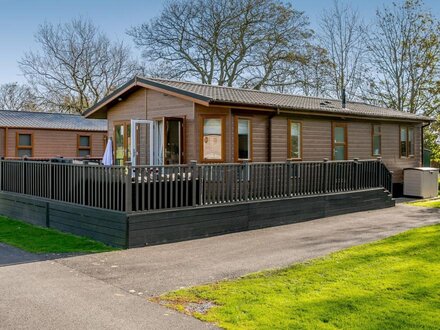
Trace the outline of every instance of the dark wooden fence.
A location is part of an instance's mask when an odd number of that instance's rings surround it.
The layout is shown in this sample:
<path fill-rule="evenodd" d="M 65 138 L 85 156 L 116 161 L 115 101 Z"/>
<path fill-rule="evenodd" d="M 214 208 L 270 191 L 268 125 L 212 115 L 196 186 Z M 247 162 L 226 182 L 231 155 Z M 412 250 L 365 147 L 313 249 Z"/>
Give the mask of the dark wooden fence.
<path fill-rule="evenodd" d="M 133 212 L 226 204 L 324 194 L 338 192 L 346 192 L 374 188 L 383 188 L 391 192 L 392 186 L 392 176 L 384 164 L 379 160 L 265 163 L 219 164 L 197 164 L 165 166 L 108 166 L 10 160 L 0 160 L 0 191 L 17 193 L 49 199 L 105 209 L 128 212 Z"/>

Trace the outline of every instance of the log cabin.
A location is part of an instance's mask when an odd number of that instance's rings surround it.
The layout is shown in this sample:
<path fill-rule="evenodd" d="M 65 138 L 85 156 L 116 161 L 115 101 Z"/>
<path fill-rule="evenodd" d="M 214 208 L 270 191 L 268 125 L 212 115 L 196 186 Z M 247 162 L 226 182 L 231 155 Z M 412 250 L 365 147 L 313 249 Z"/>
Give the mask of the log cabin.
<path fill-rule="evenodd" d="M 421 166 L 423 128 L 431 123 L 431 118 L 358 102 L 343 102 L 339 100 L 301 96 L 154 78 L 135 77 L 85 112 L 87 119 L 108 119 L 108 135 L 114 137 L 114 156 L 116 164 L 131 163 L 138 166 L 146 163 L 163 164 L 182 164 L 194 160 L 200 163 L 275 162 L 290 160 L 295 162 L 308 161 L 364 159 L 374 159 L 381 157 L 386 166 L 393 172 L 393 182 L 396 192 L 401 190 L 404 168 Z"/>
<path fill-rule="evenodd" d="M 55 113 L 35 112 L 0 110 L 0 157 L 8 159 L 20 159 L 24 157 L 31 159 L 38 159 L 42 160 L 56 157 L 73 158 L 91 158 L 95 159 L 103 157 L 106 142 L 107 130 L 107 125 L 105 120 L 90 120 L 78 115 Z"/>

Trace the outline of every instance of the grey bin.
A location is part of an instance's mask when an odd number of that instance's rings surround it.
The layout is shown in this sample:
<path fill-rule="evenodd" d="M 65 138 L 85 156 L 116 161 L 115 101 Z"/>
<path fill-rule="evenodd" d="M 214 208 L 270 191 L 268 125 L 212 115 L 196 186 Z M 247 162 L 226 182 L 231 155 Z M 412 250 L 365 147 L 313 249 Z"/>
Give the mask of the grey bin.
<path fill-rule="evenodd" d="M 424 167 L 419 167 L 415 168 L 410 168 L 404 169 L 404 195 L 409 196 L 425 198 L 432 198 L 438 196 L 438 182 L 439 170 L 438 168 Z"/>

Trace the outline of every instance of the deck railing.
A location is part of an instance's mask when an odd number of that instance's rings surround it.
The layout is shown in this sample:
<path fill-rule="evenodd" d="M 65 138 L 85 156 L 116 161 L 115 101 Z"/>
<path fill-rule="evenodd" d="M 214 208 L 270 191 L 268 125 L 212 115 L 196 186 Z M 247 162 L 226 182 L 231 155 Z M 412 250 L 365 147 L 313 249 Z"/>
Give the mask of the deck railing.
<path fill-rule="evenodd" d="M 196 164 L 164 166 L 108 166 L 10 160 L 0 160 L 0 191 L 11 192 L 82 205 L 127 212 L 132 212 L 246 202 L 253 201 L 359 190 L 371 188 L 382 187 L 391 193 L 392 185 L 392 174 L 379 159 L 371 160 L 305 162 L 261 163 L 219 164 Z"/>

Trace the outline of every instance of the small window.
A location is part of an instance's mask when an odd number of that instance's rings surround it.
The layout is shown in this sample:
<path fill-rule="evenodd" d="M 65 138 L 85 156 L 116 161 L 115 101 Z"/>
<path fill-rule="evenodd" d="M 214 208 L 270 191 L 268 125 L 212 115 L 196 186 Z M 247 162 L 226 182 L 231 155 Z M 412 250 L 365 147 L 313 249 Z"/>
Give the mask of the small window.
<path fill-rule="evenodd" d="M 413 157 L 414 155 L 414 127 L 402 126 L 400 128 L 400 156 L 403 157 Z"/>
<path fill-rule="evenodd" d="M 297 160 L 302 159 L 302 152 L 301 148 L 302 142 L 302 138 L 301 134 L 302 132 L 302 126 L 301 122 L 289 121 L 289 159 Z"/>
<path fill-rule="evenodd" d="M 16 156 L 19 157 L 32 157 L 33 155 L 33 135 L 30 133 L 17 133 L 16 140 Z"/>
<path fill-rule="evenodd" d="M 91 156 L 91 136 L 89 135 L 78 135 L 78 157 L 87 157 Z"/>
<path fill-rule="evenodd" d="M 347 127 L 345 123 L 335 123 L 333 124 L 332 141 L 332 148 L 333 150 L 332 155 L 332 159 L 335 160 L 346 160 L 347 158 Z"/>
<path fill-rule="evenodd" d="M 236 161 L 249 160 L 252 158 L 251 155 L 251 120 L 244 118 L 236 118 Z"/>
<path fill-rule="evenodd" d="M 372 155 L 375 156 L 380 156 L 381 154 L 381 126 L 377 124 L 373 124 L 372 127 Z"/>
<path fill-rule="evenodd" d="M 211 161 L 218 162 L 224 161 L 224 138 L 223 134 L 224 126 L 224 117 L 203 117 L 202 120 L 202 137 L 201 135 L 202 141 L 201 145 L 202 147 L 202 161 Z"/>

